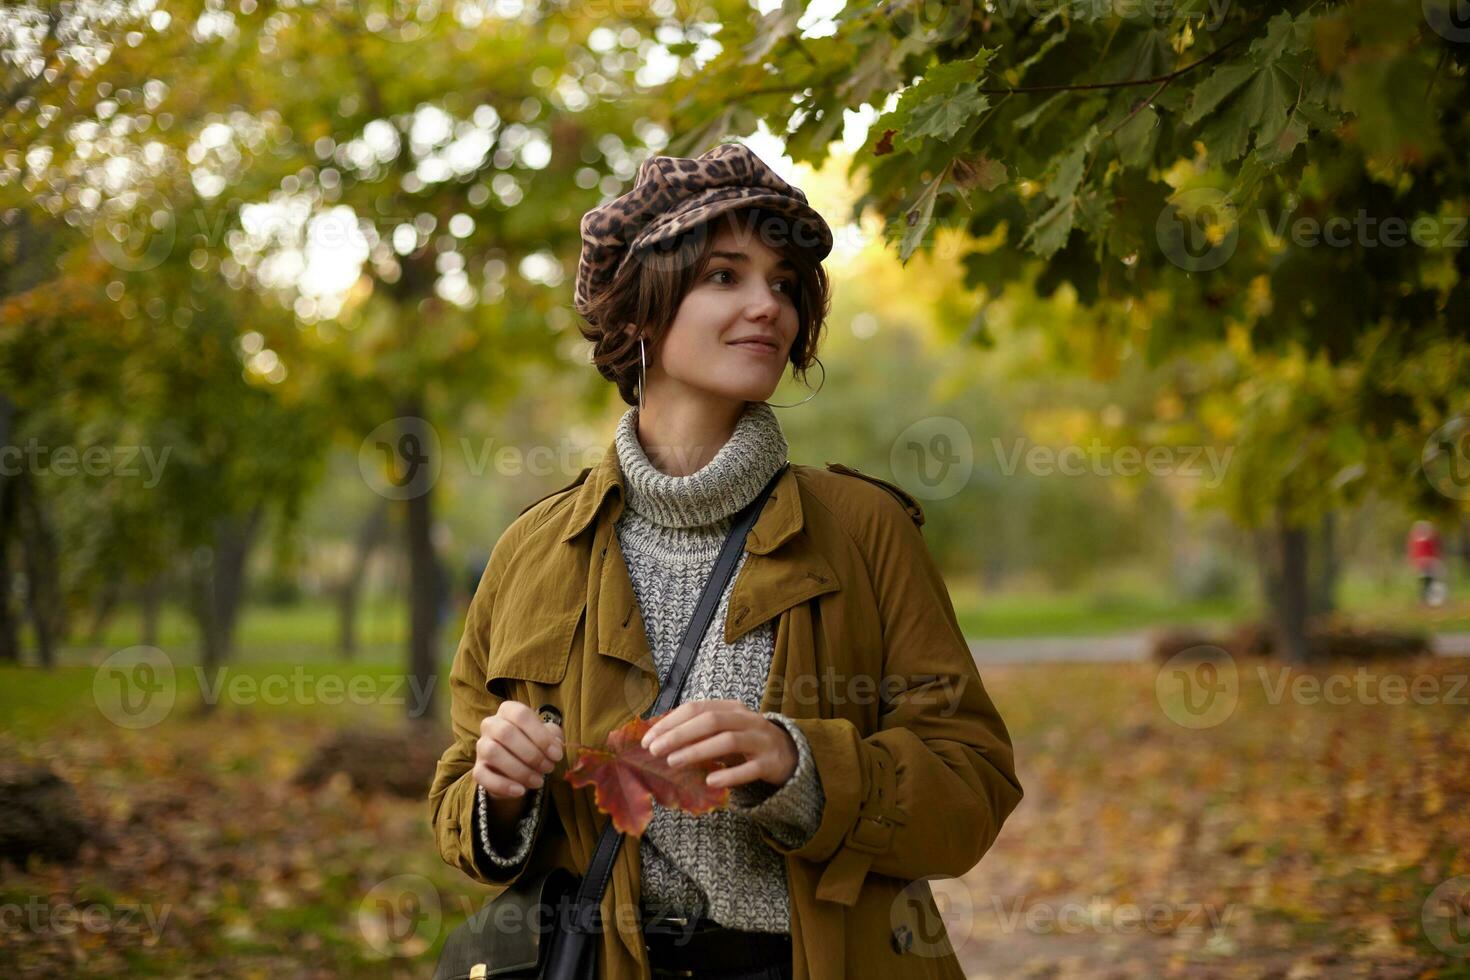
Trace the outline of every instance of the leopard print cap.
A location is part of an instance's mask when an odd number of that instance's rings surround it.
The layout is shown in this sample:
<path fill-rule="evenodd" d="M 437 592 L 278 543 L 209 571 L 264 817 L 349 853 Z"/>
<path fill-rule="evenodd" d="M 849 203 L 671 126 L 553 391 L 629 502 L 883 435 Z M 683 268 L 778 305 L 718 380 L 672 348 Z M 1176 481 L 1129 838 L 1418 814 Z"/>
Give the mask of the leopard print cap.
<path fill-rule="evenodd" d="M 732 142 L 719 144 L 695 159 L 654 155 L 642 162 L 633 188 L 621 196 L 586 213 L 581 220 L 582 249 L 574 292 L 574 306 L 585 318 L 590 299 L 611 283 L 622 263 L 639 250 L 672 239 L 726 211 L 757 205 L 793 218 L 792 241 L 811 247 L 819 261 L 830 253 L 833 242 L 831 230 L 820 214 L 808 205 L 804 192 L 783 180 L 744 144 Z"/>

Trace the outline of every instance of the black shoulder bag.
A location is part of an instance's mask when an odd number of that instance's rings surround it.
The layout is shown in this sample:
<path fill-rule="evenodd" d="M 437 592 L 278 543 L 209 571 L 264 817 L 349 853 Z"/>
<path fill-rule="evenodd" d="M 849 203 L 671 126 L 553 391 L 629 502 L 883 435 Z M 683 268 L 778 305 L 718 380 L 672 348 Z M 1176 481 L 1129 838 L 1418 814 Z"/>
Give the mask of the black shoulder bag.
<path fill-rule="evenodd" d="M 433 980 L 470 980 L 474 978 L 534 978 L 538 980 L 594 980 L 597 960 L 593 939 L 601 933 L 600 907 L 623 836 L 609 820 L 604 826 L 586 873 L 580 877 L 562 867 L 520 878 L 451 933 L 446 940 Z M 702 592 L 658 697 L 641 717 L 648 718 L 670 711 L 676 704 L 702 638 L 706 632 L 743 551 L 745 540 L 781 475 L 790 464 L 784 462 L 753 501 L 735 515 L 732 527 Z"/>

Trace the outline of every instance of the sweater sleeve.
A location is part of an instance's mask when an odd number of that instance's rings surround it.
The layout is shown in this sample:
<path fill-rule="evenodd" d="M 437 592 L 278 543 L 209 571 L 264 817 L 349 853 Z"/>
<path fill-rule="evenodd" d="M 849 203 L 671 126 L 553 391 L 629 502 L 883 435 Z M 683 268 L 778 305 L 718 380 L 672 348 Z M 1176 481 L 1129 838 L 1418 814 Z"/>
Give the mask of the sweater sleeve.
<path fill-rule="evenodd" d="M 488 830 L 490 822 L 488 795 L 482 786 L 476 786 L 476 803 L 474 823 L 475 856 L 477 860 L 501 868 L 514 868 L 524 863 L 529 857 L 541 813 L 541 796 L 547 788 L 543 785 L 531 791 L 529 810 L 516 823 L 510 838 L 515 842 L 514 849 L 509 851 L 498 849 L 493 845 Z"/>
<path fill-rule="evenodd" d="M 780 787 L 761 779 L 730 788 L 730 807 L 760 825 L 788 846 L 799 847 L 809 839 L 820 824 L 825 799 L 822 786 L 806 735 L 788 717 L 778 712 L 766 712 L 763 716 L 780 725 L 790 734 L 798 749 L 798 764 L 790 778 Z"/>

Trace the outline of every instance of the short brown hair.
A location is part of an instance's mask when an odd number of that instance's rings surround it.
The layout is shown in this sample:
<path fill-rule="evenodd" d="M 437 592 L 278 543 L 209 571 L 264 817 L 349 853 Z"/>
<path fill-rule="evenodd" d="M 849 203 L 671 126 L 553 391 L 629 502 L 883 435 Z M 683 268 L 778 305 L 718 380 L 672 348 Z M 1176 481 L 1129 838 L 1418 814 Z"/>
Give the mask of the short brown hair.
<path fill-rule="evenodd" d="M 715 239 L 715 223 L 728 222 L 748 241 L 751 228 L 774 250 L 794 264 L 797 283 L 793 296 L 800 325 L 788 357 L 802 382 L 815 357 L 830 308 L 830 284 L 824 268 L 790 231 L 790 217 L 756 206 L 727 211 L 667 242 L 628 257 L 610 284 L 589 302 L 579 332 L 594 345 L 592 363 L 604 377 L 615 383 L 624 402 L 631 406 L 639 404 L 636 390 L 640 367 L 638 336 L 621 329 L 628 324 L 640 325 L 649 357 L 671 325 L 682 300 L 704 272 Z"/>

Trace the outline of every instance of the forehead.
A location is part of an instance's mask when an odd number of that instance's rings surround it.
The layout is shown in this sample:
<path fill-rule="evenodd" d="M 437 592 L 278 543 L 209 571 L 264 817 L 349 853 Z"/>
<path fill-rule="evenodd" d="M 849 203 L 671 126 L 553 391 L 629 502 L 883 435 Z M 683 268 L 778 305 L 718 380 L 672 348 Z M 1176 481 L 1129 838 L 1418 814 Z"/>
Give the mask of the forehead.
<path fill-rule="evenodd" d="M 740 215 L 715 222 L 711 239 L 711 251 L 742 254 L 754 262 L 787 268 L 794 267 L 793 263 L 764 238 L 762 224 L 748 215 Z M 775 228 L 773 224 L 768 233 L 778 236 L 784 234 L 784 229 Z M 779 237 L 774 240 L 779 244 Z"/>

